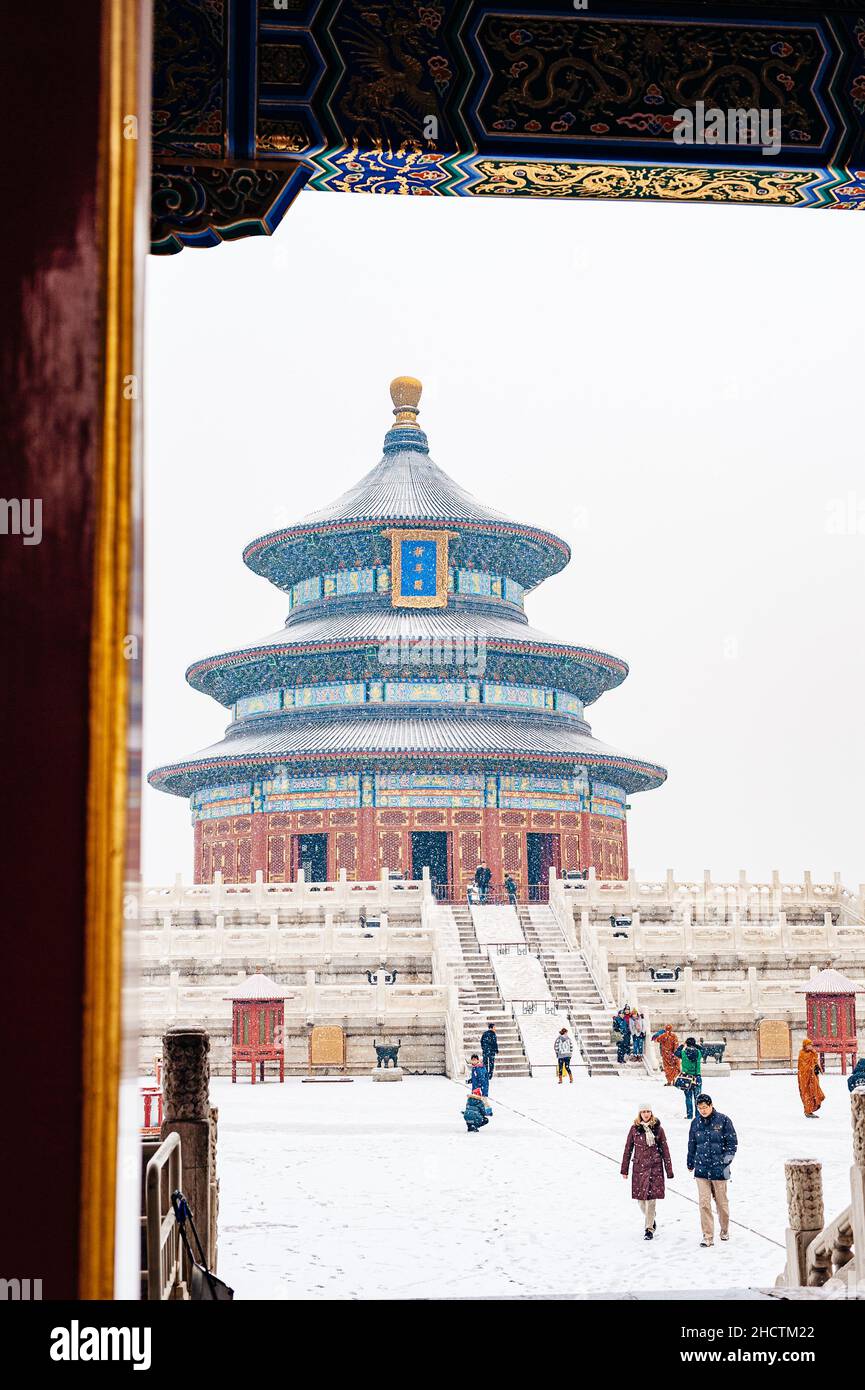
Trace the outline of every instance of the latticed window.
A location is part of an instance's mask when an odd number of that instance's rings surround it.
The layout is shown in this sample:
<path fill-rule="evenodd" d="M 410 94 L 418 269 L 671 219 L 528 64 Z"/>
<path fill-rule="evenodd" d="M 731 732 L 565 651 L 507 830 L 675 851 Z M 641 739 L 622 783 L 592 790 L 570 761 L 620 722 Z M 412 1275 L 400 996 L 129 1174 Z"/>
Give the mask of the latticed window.
<path fill-rule="evenodd" d="M 286 847 L 286 840 L 284 835 L 275 835 L 269 837 L 268 845 L 269 877 L 272 881 L 282 881 L 285 875 Z"/>
<path fill-rule="evenodd" d="M 380 833 L 380 852 L 382 865 L 392 871 L 402 870 L 402 836 L 392 831 Z"/>
<path fill-rule="evenodd" d="M 512 873 L 519 873 L 521 869 L 520 836 L 511 832 L 502 836 L 503 862 L 505 870 Z"/>

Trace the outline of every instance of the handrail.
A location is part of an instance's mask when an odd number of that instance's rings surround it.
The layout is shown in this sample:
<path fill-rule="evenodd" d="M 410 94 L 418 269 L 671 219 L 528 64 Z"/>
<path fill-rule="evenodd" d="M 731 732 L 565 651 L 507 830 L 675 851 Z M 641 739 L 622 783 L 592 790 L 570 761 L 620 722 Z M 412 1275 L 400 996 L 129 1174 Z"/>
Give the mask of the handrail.
<path fill-rule="evenodd" d="M 171 1193 L 182 1189 L 181 1139 L 176 1131 L 168 1135 L 148 1162 L 145 1178 L 145 1206 L 148 1300 L 165 1301 L 182 1297 L 182 1247 L 179 1228 L 171 1202 Z M 163 1195 L 163 1174 L 167 1167 L 167 1210 Z"/>
<path fill-rule="evenodd" d="M 851 1205 L 825 1227 L 807 1246 L 805 1257 L 806 1273 L 806 1286 L 819 1287 L 838 1274 L 853 1258 L 854 1233 L 853 1226 L 853 1209 Z"/>
<path fill-rule="evenodd" d="M 557 1006 L 551 996 L 544 998 L 522 998 L 508 1000 L 512 1016 L 516 1017 L 517 1005 L 521 1006 L 520 1012 L 524 1015 L 537 1013 L 543 1005 L 544 1012 L 550 1015 L 565 1012 Z"/>

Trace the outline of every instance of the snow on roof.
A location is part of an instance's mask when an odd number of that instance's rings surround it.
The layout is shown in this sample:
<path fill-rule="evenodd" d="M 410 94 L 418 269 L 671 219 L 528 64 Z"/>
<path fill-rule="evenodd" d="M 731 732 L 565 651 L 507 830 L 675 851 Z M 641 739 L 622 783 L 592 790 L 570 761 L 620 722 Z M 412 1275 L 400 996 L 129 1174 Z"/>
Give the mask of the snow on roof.
<path fill-rule="evenodd" d="M 287 990 L 262 973 L 256 973 L 246 978 L 243 983 L 235 987 L 229 995 L 223 997 L 234 1000 L 274 999 L 284 997 Z"/>
<path fill-rule="evenodd" d="M 813 976 L 805 983 L 796 987 L 796 992 L 826 994 L 838 994 L 862 992 L 865 986 L 856 983 L 839 971 L 832 968 L 827 968 Z"/>

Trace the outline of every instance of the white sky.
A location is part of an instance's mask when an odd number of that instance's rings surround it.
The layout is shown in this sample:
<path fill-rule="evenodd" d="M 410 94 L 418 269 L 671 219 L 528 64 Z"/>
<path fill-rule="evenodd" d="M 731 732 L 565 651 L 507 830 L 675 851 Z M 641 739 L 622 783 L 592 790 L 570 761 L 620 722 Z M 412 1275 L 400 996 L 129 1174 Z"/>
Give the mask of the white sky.
<path fill-rule="evenodd" d="M 241 563 L 247 541 L 335 498 L 376 463 L 392 416 L 387 384 L 399 373 L 418 375 L 424 383 L 421 417 L 435 461 L 475 495 L 512 516 L 555 530 L 573 544 L 572 564 L 526 600 L 531 624 L 559 638 L 598 646 L 628 659 L 629 679 L 588 710 L 595 737 L 627 753 L 659 761 L 670 770 L 665 788 L 632 797 L 629 850 L 636 874 L 731 877 L 744 867 L 754 879 L 840 871 L 848 884 L 865 878 L 861 824 L 863 648 L 861 625 L 865 515 L 862 432 L 864 291 L 859 220 L 828 211 L 532 200 L 301 194 L 275 236 L 149 261 L 147 303 L 147 551 L 144 768 L 181 758 L 222 737 L 228 714 L 182 679 L 190 660 L 250 642 L 282 626 L 288 599 Z M 186 801 L 144 788 L 143 871 L 151 884 L 192 874 L 192 833 Z"/>

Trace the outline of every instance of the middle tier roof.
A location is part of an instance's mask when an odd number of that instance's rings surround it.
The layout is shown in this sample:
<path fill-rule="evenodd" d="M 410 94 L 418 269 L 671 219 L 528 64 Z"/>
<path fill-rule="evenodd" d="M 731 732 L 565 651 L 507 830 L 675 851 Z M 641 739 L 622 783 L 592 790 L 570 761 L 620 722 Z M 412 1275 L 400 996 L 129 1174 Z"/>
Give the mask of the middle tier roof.
<path fill-rule="evenodd" d="M 447 609 L 413 610 L 351 601 L 341 609 L 304 618 L 299 613 L 283 627 L 251 645 L 201 659 L 189 667 L 185 675 L 189 684 L 228 707 L 245 695 L 300 682 L 299 664 L 304 660 L 369 653 L 379 675 L 388 676 L 393 671 L 378 665 L 381 648 L 397 646 L 406 654 L 406 669 L 416 675 L 419 662 L 408 654 L 416 643 L 447 644 L 477 653 L 482 642 L 486 661 L 494 661 L 499 677 L 521 682 L 524 675 L 520 664 L 549 666 L 548 682 L 575 694 L 587 705 L 621 683 L 629 672 L 625 660 L 594 648 L 564 643 L 531 626 L 517 610 L 502 605 L 502 612 L 490 605 L 452 603 Z M 436 677 L 448 679 L 444 663 L 436 669 Z"/>

